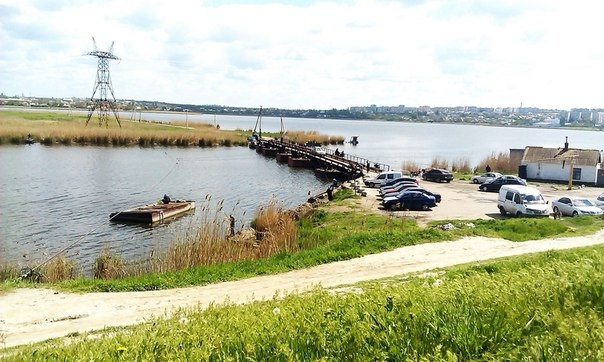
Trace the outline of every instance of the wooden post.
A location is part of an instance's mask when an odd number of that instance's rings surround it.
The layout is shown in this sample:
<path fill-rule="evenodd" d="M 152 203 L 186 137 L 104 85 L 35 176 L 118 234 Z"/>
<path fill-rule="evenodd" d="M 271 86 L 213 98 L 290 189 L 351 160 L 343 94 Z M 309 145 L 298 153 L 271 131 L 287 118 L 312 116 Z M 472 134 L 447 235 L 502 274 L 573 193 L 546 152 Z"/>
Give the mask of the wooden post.
<path fill-rule="evenodd" d="M 571 190 L 572 190 L 573 169 L 573 159 L 571 158 L 569 158 L 569 173 L 568 188 L 566 189 Z"/>

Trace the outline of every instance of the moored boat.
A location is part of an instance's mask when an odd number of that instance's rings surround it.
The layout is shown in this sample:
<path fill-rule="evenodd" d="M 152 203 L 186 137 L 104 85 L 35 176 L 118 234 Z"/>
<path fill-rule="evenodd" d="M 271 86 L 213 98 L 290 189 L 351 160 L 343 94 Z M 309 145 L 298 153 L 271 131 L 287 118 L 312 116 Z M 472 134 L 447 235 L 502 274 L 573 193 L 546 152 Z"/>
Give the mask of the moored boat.
<path fill-rule="evenodd" d="M 172 218 L 183 215 L 186 213 L 195 209 L 195 202 L 190 200 L 178 200 L 167 203 L 159 203 L 146 205 L 118 212 L 110 213 L 110 220 L 117 222 L 126 222 L 150 224 L 159 223 Z"/>
<path fill-rule="evenodd" d="M 310 167 L 311 163 L 310 159 L 306 157 L 289 157 L 288 161 L 288 165 L 291 167 L 298 168 L 306 168 Z"/>
<path fill-rule="evenodd" d="M 289 152 L 278 152 L 276 155 L 276 160 L 277 162 L 286 163 L 288 162 L 288 159 L 293 155 Z"/>

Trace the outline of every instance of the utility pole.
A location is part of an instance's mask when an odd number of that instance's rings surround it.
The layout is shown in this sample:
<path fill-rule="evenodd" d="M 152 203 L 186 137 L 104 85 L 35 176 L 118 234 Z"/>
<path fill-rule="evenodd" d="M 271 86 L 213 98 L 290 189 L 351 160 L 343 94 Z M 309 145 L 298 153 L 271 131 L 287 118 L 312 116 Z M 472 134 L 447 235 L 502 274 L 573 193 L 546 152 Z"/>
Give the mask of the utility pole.
<path fill-rule="evenodd" d="M 99 127 L 103 124 L 108 128 L 108 112 L 110 108 L 113 112 L 118 124 L 121 129 L 121 125 L 117 111 L 116 102 L 113 90 L 110 75 L 109 64 L 109 60 L 121 60 L 113 54 L 113 41 L 108 51 L 100 51 L 93 36 L 94 51 L 84 54 L 97 57 L 98 59 L 97 75 L 92 95 L 90 99 L 91 104 L 86 123 L 87 126 L 95 110 L 98 109 L 99 113 Z M 107 91 L 109 91 L 111 95 L 111 99 L 107 99 Z M 93 99 L 98 90 L 99 98 Z"/>
<path fill-rule="evenodd" d="M 572 188 L 573 182 L 572 184 L 573 176 L 574 158 L 572 157 L 570 158 L 569 159 L 569 171 L 568 186 L 567 190 L 572 190 Z"/>

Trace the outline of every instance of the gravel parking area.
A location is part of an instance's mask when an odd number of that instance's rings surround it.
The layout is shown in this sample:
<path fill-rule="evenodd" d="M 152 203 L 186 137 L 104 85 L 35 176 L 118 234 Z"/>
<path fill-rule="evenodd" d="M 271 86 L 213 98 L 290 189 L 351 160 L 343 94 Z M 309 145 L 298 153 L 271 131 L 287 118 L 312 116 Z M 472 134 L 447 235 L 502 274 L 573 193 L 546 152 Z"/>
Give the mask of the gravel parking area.
<path fill-rule="evenodd" d="M 420 186 L 442 195 L 442 202 L 430 211 L 386 211 L 381 208 L 380 202 L 377 198 L 379 188 L 369 188 L 362 186 L 363 190 L 367 192 L 367 196 L 362 199 L 361 203 L 366 209 L 385 214 L 390 214 L 399 217 L 411 217 L 417 219 L 421 224 L 431 220 L 492 218 L 501 218 L 497 205 L 498 192 L 480 192 L 477 185 L 468 180 L 454 180 L 450 183 L 440 183 L 420 180 Z M 552 200 L 564 195 L 575 196 L 583 196 L 593 200 L 604 191 L 603 188 L 574 186 L 570 191 L 567 184 L 558 184 L 529 182 L 528 185 L 539 189 L 546 201 L 551 204 Z"/>

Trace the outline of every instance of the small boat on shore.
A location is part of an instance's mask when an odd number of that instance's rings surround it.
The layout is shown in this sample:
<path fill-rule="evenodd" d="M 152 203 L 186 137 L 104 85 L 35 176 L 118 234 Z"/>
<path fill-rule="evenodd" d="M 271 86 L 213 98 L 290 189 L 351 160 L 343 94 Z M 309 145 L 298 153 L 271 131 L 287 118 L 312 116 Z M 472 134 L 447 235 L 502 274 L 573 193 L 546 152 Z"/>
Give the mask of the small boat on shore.
<path fill-rule="evenodd" d="M 168 219 L 175 218 L 195 209 L 195 202 L 188 200 L 177 200 L 166 203 L 159 202 L 155 204 L 151 204 L 129 209 L 119 212 L 110 213 L 110 221 L 119 222 L 125 222 L 151 224 L 164 222 Z"/>

